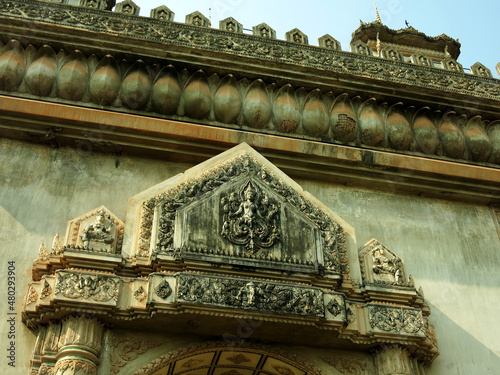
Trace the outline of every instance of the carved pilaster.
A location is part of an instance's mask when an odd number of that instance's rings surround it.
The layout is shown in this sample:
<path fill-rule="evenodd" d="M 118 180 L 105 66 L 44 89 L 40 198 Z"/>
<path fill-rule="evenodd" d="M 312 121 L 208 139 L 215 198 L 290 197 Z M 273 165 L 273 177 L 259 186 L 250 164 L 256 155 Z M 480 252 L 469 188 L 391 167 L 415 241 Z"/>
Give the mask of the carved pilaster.
<path fill-rule="evenodd" d="M 383 347 L 375 353 L 375 362 L 377 370 L 377 375 L 418 375 L 419 373 L 414 371 L 413 365 L 407 350 L 397 345 L 388 345 Z"/>
<path fill-rule="evenodd" d="M 96 375 L 99 363 L 99 357 L 102 345 L 103 329 L 103 325 L 96 318 L 92 318 L 85 316 L 74 317 L 70 316 L 63 321 L 58 346 L 58 352 L 56 356 L 57 361 L 54 370 L 54 375 Z"/>

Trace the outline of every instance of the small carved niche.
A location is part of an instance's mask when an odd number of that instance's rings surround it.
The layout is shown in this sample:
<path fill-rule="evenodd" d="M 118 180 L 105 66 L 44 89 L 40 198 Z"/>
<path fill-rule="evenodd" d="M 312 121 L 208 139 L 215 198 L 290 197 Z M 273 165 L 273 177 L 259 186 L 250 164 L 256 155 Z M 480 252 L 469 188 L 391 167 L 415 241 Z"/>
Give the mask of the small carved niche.
<path fill-rule="evenodd" d="M 399 286 L 408 287 L 412 286 L 412 281 L 408 279 L 403 260 L 393 252 L 386 247 L 377 240 L 373 238 L 359 250 L 360 263 L 363 281 L 366 284 L 376 284 L 392 286 Z"/>
<path fill-rule="evenodd" d="M 361 55 L 370 56 L 373 54 L 371 49 L 367 44 L 362 42 L 363 41 L 356 41 L 352 43 L 351 42 L 350 49 L 351 47 L 351 52 L 356 53 Z"/>
<path fill-rule="evenodd" d="M 140 8 L 133 1 L 129 0 L 126 0 L 117 4 L 116 4 L 114 12 L 121 13 L 133 15 L 139 15 Z"/>
<path fill-rule="evenodd" d="M 103 253 L 114 254 L 121 246 L 124 228 L 124 224 L 103 206 L 101 206 L 69 222 L 65 248 L 69 248 Z"/>

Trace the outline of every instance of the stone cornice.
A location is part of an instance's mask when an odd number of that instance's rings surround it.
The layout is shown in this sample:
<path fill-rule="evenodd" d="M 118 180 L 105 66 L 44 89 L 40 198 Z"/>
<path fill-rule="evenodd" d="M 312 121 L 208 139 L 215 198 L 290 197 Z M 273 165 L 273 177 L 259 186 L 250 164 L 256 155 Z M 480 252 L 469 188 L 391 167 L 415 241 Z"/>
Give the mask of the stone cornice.
<path fill-rule="evenodd" d="M 29 0 L 10 1 L 2 0 L 0 4 L 0 17 L 7 19 L 16 19 L 31 23 L 30 29 L 35 30 L 37 24 L 54 24 L 61 28 L 61 33 L 68 28 L 102 34 L 92 38 L 106 39 L 117 36 L 178 47 L 193 48 L 212 53 L 220 53 L 227 59 L 228 55 L 307 68 L 319 69 L 348 76 L 369 78 L 375 80 L 435 90 L 443 93 L 466 95 L 484 99 L 500 100 L 500 82 L 496 79 L 479 77 L 466 74 L 419 66 L 403 62 L 397 62 L 346 52 L 317 47 L 206 28 L 93 9 L 44 2 L 41 8 L 39 1 Z"/>

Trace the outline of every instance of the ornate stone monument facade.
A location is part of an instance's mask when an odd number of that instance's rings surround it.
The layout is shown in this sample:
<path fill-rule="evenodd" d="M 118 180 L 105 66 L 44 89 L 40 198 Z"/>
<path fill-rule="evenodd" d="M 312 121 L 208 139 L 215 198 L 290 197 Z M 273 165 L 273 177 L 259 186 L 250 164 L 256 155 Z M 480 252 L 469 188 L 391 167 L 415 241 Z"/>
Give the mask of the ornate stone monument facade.
<path fill-rule="evenodd" d="M 230 16 L 214 27 L 203 13 L 193 12 L 180 24 L 165 4 L 152 10 L 149 18 L 139 16 L 139 5 L 131 1 L 0 1 L 0 232 L 7 270 L 9 320 L 1 324 L 12 337 L 8 343 L 9 362 L 0 366 L 8 374 L 12 365 L 30 375 L 178 374 L 225 375 L 424 374 L 485 373 L 498 366 L 497 298 L 499 278 L 500 208 L 500 82 L 482 63 L 475 63 L 467 74 L 458 60 L 461 44 L 446 35 L 430 37 L 412 28 L 392 31 L 379 20 L 362 24 L 354 33 L 348 53 L 335 38 L 325 33 L 314 47 L 298 27 L 280 39 L 266 22 L 248 29 Z"/>

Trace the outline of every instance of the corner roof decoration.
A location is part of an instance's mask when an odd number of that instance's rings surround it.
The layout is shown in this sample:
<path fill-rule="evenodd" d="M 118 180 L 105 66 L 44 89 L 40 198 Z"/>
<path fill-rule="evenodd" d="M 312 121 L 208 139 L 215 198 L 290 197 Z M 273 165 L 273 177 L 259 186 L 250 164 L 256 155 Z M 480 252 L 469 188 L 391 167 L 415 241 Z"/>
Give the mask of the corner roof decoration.
<path fill-rule="evenodd" d="M 351 42 L 360 41 L 366 43 L 379 39 L 381 43 L 387 43 L 405 46 L 409 49 L 422 49 L 442 53 L 447 49 L 452 58 L 457 59 L 460 54 L 460 48 L 461 44 L 456 40 L 444 34 L 434 37 L 427 36 L 425 33 L 419 31 L 411 26 L 404 29 L 394 30 L 385 25 L 379 20 L 369 23 L 361 23 L 360 27 L 353 32 Z"/>

